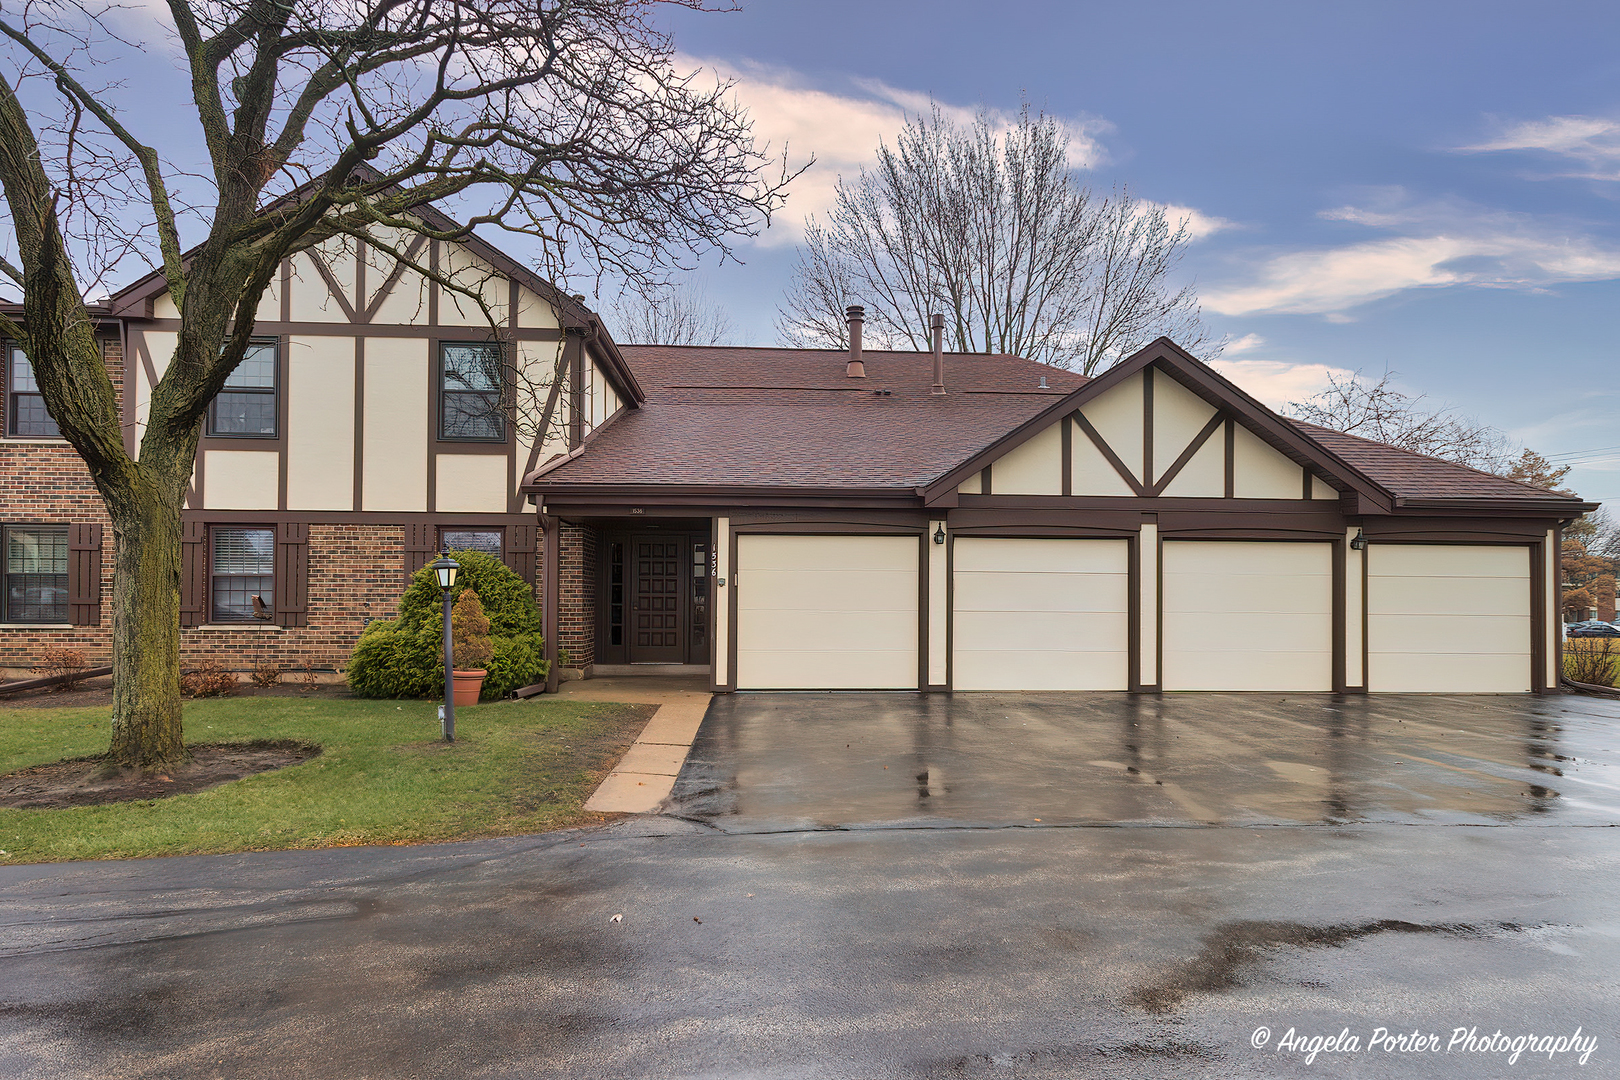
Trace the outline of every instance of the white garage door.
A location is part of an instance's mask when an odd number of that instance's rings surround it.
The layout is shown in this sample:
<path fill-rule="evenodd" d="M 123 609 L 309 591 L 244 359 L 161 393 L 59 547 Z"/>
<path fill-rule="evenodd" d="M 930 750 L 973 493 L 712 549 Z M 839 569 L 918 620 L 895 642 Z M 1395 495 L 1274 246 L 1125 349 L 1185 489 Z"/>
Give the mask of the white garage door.
<path fill-rule="evenodd" d="M 879 537 L 739 535 L 735 581 L 737 609 L 737 682 L 739 689 L 915 689 L 918 684 L 919 541 L 917 537 Z"/>
<path fill-rule="evenodd" d="M 1530 555 L 1528 546 L 1402 545 L 1376 543 L 1369 545 L 1367 595 L 1368 689 L 1377 692 L 1528 692 L 1531 688 Z"/>
<path fill-rule="evenodd" d="M 1324 691 L 1332 690 L 1332 546 L 1326 543 L 1200 541 L 1168 541 L 1163 544 L 1162 597 L 1163 686 L 1165 690 Z"/>
<path fill-rule="evenodd" d="M 1128 546 L 1121 540 L 1020 539 L 962 538 L 953 543 L 953 688 L 957 690 L 1124 690 L 1128 682 Z"/>

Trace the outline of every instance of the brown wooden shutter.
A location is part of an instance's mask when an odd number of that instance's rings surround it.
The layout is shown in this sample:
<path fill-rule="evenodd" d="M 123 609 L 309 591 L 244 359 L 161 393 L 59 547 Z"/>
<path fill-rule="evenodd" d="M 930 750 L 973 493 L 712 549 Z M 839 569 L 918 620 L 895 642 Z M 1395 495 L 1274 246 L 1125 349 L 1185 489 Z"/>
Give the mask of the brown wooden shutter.
<path fill-rule="evenodd" d="M 278 526 L 274 585 L 275 597 L 275 619 L 281 627 L 307 627 L 308 587 L 308 523 L 284 522 Z"/>
<path fill-rule="evenodd" d="M 181 528 L 181 590 L 180 621 L 182 626 L 195 627 L 206 621 L 208 571 L 207 526 L 200 521 L 183 521 Z"/>
<path fill-rule="evenodd" d="M 98 626 L 101 620 L 102 525 L 83 523 L 69 525 L 69 598 L 70 624 L 77 626 Z"/>
<path fill-rule="evenodd" d="M 410 524 L 405 526 L 404 559 L 404 583 L 408 587 L 415 573 L 433 561 L 436 548 L 436 530 L 432 524 Z"/>
<path fill-rule="evenodd" d="M 503 559 L 507 566 L 532 585 L 535 579 L 537 525 L 513 525 L 507 527 L 503 555 Z"/>

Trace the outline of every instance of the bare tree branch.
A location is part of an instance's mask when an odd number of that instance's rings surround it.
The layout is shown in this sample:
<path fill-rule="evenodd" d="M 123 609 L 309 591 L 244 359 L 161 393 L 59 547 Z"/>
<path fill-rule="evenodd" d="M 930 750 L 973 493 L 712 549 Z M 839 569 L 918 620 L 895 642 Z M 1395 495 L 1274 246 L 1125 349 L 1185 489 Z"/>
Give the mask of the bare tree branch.
<path fill-rule="evenodd" d="M 1449 406 L 1426 405 L 1427 395 L 1409 396 L 1390 384 L 1398 373 L 1388 370 L 1375 382 L 1357 372 L 1345 377 L 1330 375 L 1328 388 L 1306 400 L 1287 404 L 1285 414 L 1303 421 L 1493 473 L 1504 474 L 1512 464 L 1517 449 L 1503 432 L 1462 415 Z"/>
<path fill-rule="evenodd" d="M 931 115 L 908 121 L 893 147 L 880 146 L 877 165 L 852 179 L 840 177 L 835 204 L 824 223 L 811 220 L 777 324 L 783 343 L 811 347 L 845 346 L 844 307 L 859 302 L 867 308 L 866 330 L 876 345 L 928 349 L 930 314 L 944 312 L 952 345 L 958 351 L 1011 353 L 1089 374 L 1108 367 L 1162 333 L 1211 359 L 1225 343 L 1212 340 L 1202 324 L 1192 285 L 1173 291 L 1169 283 L 1190 237 L 1184 223 L 1172 223 L 1164 207 L 1134 199 L 1126 189 L 1100 199 L 1076 181 L 1067 163 L 1068 137 L 1055 119 L 1025 109 L 1007 132 L 986 112 L 964 128 L 934 109 Z"/>
<path fill-rule="evenodd" d="M 699 286 L 683 283 L 654 292 L 649 295 L 633 292 L 625 294 L 614 308 L 615 336 L 626 342 L 669 345 L 728 345 L 733 337 L 733 328 L 729 318 L 719 306 L 710 303 Z"/>

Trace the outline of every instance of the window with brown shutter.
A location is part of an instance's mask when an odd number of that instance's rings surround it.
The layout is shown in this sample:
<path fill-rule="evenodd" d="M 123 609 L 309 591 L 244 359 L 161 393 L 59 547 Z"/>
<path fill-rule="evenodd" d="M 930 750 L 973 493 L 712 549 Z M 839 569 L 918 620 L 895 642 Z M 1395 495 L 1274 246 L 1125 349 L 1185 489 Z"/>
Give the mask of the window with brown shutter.
<path fill-rule="evenodd" d="M 204 623 L 207 599 L 207 577 L 208 573 L 207 528 L 203 522 L 183 520 L 181 532 L 181 581 L 180 622 L 182 627 L 194 627 Z"/>
<path fill-rule="evenodd" d="M 70 572 L 69 530 L 66 526 L 46 525 L 7 526 L 3 531 L 3 561 L 4 579 L 3 618 L 6 623 L 69 623 L 70 606 L 69 599 Z"/>
<path fill-rule="evenodd" d="M 80 523 L 69 526 L 69 570 L 68 599 L 71 625 L 79 626 L 98 626 L 101 620 L 102 526 L 97 523 Z"/>

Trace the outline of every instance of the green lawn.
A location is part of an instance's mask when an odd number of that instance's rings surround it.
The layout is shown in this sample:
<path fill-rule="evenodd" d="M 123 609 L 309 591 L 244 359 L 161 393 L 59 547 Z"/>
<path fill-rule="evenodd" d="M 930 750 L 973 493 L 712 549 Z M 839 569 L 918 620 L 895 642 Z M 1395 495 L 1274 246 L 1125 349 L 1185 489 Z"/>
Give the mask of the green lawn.
<path fill-rule="evenodd" d="M 581 805 L 643 726 L 648 711 L 620 705 L 556 700 L 493 703 L 457 710 L 457 743 L 439 741 L 435 702 L 265 696 L 191 701 L 184 708 L 188 744 L 292 738 L 322 745 L 323 754 L 299 765 L 234 781 L 198 793 L 122 804 L 42 810 L 0 809 L 0 865 L 31 862 L 435 841 L 528 833 L 596 820 Z M 104 708 L 0 709 L 0 775 L 33 765 L 104 752 L 108 739 L 108 709 Z"/>

